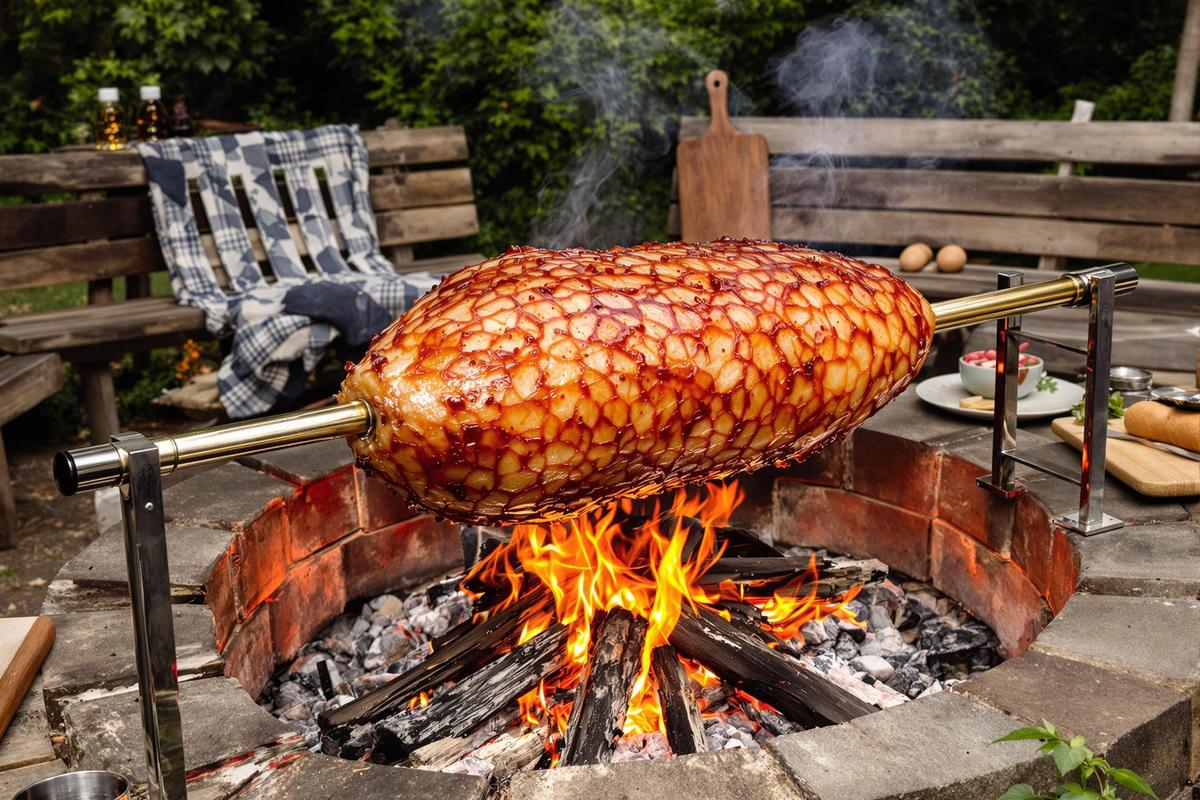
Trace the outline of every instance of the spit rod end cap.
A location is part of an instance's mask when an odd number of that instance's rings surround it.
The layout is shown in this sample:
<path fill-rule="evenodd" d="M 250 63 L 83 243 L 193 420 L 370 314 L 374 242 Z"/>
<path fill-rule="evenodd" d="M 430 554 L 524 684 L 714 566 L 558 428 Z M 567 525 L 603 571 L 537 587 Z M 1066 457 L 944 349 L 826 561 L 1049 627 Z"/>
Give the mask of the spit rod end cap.
<path fill-rule="evenodd" d="M 60 493 L 66 496 L 74 496 L 79 490 L 79 472 L 77 464 L 69 451 L 58 451 L 53 458 L 53 478 Z"/>

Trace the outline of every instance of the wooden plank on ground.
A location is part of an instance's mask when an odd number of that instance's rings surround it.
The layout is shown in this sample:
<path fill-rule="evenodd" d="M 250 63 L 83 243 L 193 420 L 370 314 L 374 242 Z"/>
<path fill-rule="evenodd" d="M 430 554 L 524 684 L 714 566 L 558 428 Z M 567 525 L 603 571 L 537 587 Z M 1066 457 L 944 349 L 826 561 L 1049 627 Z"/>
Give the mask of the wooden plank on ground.
<path fill-rule="evenodd" d="M 147 180 L 140 156 L 131 150 L 116 152 L 76 151 L 0 156 L 0 196 L 29 195 L 136 187 L 145 187 Z M 433 163 L 465 160 L 468 155 L 465 133 L 460 125 L 435 127 L 370 130 L 362 133 L 367 146 L 370 165 L 376 167 Z"/>
<path fill-rule="evenodd" d="M 63 384 L 62 362 L 56 354 L 49 353 L 25 356 L 0 356 L 0 425 L 4 425 L 59 390 Z"/>
<path fill-rule="evenodd" d="M 1116 223 L 1099 223 L 1023 217 L 1000 217 L 954 213 L 876 210 L 776 208 L 773 212 L 772 233 L 774 239 L 834 245 L 855 244 L 900 245 L 922 240 L 935 247 L 950 243 L 958 244 L 969 250 L 977 250 L 1038 255 L 1047 254 L 1090 259 L 1148 261 L 1200 265 L 1200 229 L 1193 228 Z"/>
<path fill-rule="evenodd" d="M 818 155 L 825 157 L 871 157 L 956 159 L 960 160 L 1107 163 L 1159 165 L 1200 165 L 1200 122 L 1097 122 L 1082 126 L 1065 121 L 976 119 L 739 117 L 731 121 L 741 132 L 765 135 L 771 154 Z M 697 137 L 709 121 L 704 117 L 683 117 L 679 138 Z"/>

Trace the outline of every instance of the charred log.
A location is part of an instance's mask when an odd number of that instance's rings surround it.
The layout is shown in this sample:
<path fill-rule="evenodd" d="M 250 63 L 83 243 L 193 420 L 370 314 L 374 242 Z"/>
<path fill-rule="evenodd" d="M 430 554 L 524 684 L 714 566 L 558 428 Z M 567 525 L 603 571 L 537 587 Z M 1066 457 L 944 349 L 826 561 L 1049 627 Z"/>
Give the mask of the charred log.
<path fill-rule="evenodd" d="M 754 558 L 722 557 L 699 580 L 704 585 L 715 585 L 727 580 L 737 583 L 760 584 L 780 584 L 802 575 L 808 570 L 810 561 L 808 557 L 788 557 Z M 857 585 L 879 580 L 886 576 L 886 567 L 880 562 L 867 560 L 834 565 L 830 562 L 818 562 L 819 578 L 817 586 L 819 595 L 830 596 L 844 592 Z M 799 592 L 811 590 L 811 581 L 799 586 Z"/>
<path fill-rule="evenodd" d="M 320 715 L 318 720 L 322 728 L 323 751 L 333 754 L 341 754 L 351 727 L 380 719 L 399 708 L 423 691 L 431 691 L 447 681 L 456 680 L 470 670 L 487 662 L 516 637 L 527 620 L 550 607 L 550 594 L 540 585 L 524 595 L 514 604 L 493 614 L 488 620 L 462 630 L 460 635 L 433 652 L 426 660 L 391 682 L 339 708 Z"/>
<path fill-rule="evenodd" d="M 582 678 L 577 688 L 574 703 L 568 723 L 564 748 L 559 764 L 563 766 L 610 763 L 617 738 L 621 735 L 628 709 L 634 681 L 638 673 L 647 624 L 645 620 L 620 607 L 609 612 L 594 630 L 594 645 Z"/>
<path fill-rule="evenodd" d="M 707 750 L 699 707 L 692 694 L 689 680 L 675 649 L 669 645 L 655 647 L 651 655 L 652 670 L 657 684 L 657 694 L 662 712 L 667 738 L 673 754 L 680 755 L 702 752 Z"/>
<path fill-rule="evenodd" d="M 811 727 L 846 721 L 873 712 L 871 706 L 788 657 L 771 649 L 751 632 L 706 609 L 696 612 L 685 606 L 669 642 L 682 654 L 701 663 L 718 675 L 754 697 L 776 708 L 792 721 Z"/>
<path fill-rule="evenodd" d="M 392 764 L 405 758 L 422 746 L 443 738 L 463 736 L 527 692 L 535 688 L 539 681 L 558 669 L 565 657 L 566 627 L 555 624 L 537 636 L 492 661 L 433 698 L 427 706 L 404 710 L 372 727 L 375 737 L 373 744 L 360 740 L 355 744 L 371 749 L 371 760 L 377 763 Z"/>

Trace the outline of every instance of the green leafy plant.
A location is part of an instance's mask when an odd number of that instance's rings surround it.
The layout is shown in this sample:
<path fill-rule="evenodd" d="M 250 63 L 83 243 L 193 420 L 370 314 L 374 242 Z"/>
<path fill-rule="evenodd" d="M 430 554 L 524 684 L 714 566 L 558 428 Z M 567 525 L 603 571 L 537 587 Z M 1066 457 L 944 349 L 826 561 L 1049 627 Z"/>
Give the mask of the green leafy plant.
<path fill-rule="evenodd" d="M 1039 379 L 1035 388 L 1038 391 L 1044 391 L 1054 393 L 1058 391 L 1058 383 L 1056 379 L 1048 373 L 1043 372 Z"/>
<path fill-rule="evenodd" d="M 1044 793 L 1037 792 L 1028 784 L 1017 784 L 1010 787 L 998 800 L 1114 800 L 1120 787 L 1157 800 L 1157 796 L 1148 782 L 1132 770 L 1114 767 L 1087 747 L 1083 736 L 1067 738 L 1048 721 L 1043 721 L 1043 725 L 1019 728 L 992 742 L 1041 741 L 1039 752 L 1052 758 L 1061 779 L 1059 783 Z"/>
<path fill-rule="evenodd" d="M 1124 398 L 1119 392 L 1114 391 L 1109 394 L 1107 409 L 1107 416 L 1109 420 L 1123 418 L 1125 413 Z M 1086 397 L 1071 408 L 1071 413 L 1077 422 L 1083 423 L 1085 418 L 1086 401 Z"/>

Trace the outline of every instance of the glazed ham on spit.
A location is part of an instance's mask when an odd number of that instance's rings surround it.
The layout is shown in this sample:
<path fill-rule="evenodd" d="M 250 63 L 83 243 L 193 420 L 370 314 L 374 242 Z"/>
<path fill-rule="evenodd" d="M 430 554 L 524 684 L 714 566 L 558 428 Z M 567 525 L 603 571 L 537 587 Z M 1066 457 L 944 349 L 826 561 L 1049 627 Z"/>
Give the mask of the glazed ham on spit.
<path fill-rule="evenodd" d="M 415 504 L 456 521 L 498 523 L 544 521 L 571 515 L 617 497 L 644 497 L 678 486 L 802 458 L 860 423 L 908 386 L 927 353 L 935 321 L 926 299 L 885 269 L 839 255 L 767 242 L 723 240 L 705 244 L 649 244 L 598 251 L 518 248 L 452 275 L 379 336 L 360 363 L 350 366 L 338 400 L 366 400 L 376 416 L 371 435 L 351 441 L 361 464 L 381 476 Z"/>

